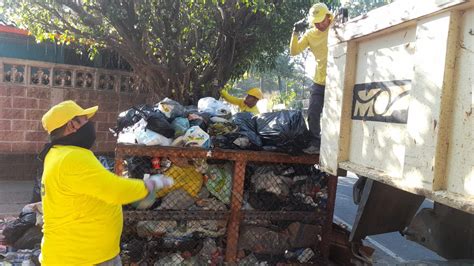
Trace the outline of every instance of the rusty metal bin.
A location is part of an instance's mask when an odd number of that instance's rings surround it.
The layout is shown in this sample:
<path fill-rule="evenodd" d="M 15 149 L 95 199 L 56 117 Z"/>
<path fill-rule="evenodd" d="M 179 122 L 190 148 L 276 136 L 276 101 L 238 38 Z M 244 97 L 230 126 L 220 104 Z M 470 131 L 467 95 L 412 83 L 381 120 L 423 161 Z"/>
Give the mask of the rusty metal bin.
<path fill-rule="evenodd" d="M 140 158 L 169 158 L 177 162 L 199 162 L 192 167 L 205 165 L 209 168 L 215 167 L 219 171 L 231 167 L 232 176 L 230 184 L 224 185 L 220 181 L 216 186 L 231 189 L 225 194 L 229 198 L 224 198 L 210 189 L 213 201 L 218 197 L 221 208 L 191 208 L 182 210 L 164 209 L 158 209 L 140 211 L 126 208 L 124 212 L 125 227 L 122 242 L 128 241 L 127 237 L 144 231 L 148 232 L 141 243 L 127 243 L 128 247 L 133 246 L 137 254 L 150 257 L 147 262 L 151 263 L 158 258 L 163 258 L 163 253 L 150 255 L 162 245 L 166 246 L 162 241 L 163 232 L 152 229 L 151 231 L 143 230 L 144 221 L 155 221 L 156 223 L 148 222 L 150 226 L 167 225 L 189 231 L 189 226 L 194 226 L 194 230 L 205 235 L 202 239 L 214 243 L 222 243 L 225 262 L 235 262 L 240 260 L 247 254 L 241 254 L 244 246 L 259 243 L 262 239 L 247 238 L 254 235 L 252 230 L 265 230 L 264 225 L 280 228 L 273 233 L 277 238 L 292 230 L 298 230 L 300 223 L 315 231 L 312 247 L 313 253 L 309 255 L 313 262 L 324 262 L 328 258 L 332 227 L 332 219 L 334 207 L 337 177 L 320 174 L 320 179 L 324 184 L 325 197 L 320 205 L 312 204 L 318 207 L 301 210 L 287 210 L 283 208 L 272 208 L 269 203 L 259 209 L 248 207 L 249 190 L 249 174 L 252 169 L 267 169 L 257 167 L 278 167 L 282 169 L 292 168 L 296 171 L 307 171 L 319 162 L 318 156 L 293 156 L 279 153 L 230 150 L 206 150 L 197 148 L 149 147 L 133 145 L 118 145 L 116 149 L 115 171 L 119 176 L 127 172 L 126 159 L 131 157 Z M 219 228 L 226 227 L 211 237 L 207 237 L 205 229 L 210 225 Z M 177 261 L 171 255 L 166 258 L 175 263 L 179 263 L 193 254 L 183 252 Z M 203 248 L 203 243 L 192 243 L 184 247 L 196 251 Z M 183 188 L 188 190 L 186 195 L 193 195 L 189 188 Z M 127 256 L 123 256 L 125 264 L 129 262 Z M 243 244 L 243 234 L 248 240 Z M 195 205 L 200 206 L 201 202 L 196 201 Z M 205 185 L 209 188 L 209 179 Z M 173 231 L 172 235 L 179 235 Z M 259 187 L 253 184 L 252 188 Z M 161 203 L 165 201 L 164 197 Z"/>

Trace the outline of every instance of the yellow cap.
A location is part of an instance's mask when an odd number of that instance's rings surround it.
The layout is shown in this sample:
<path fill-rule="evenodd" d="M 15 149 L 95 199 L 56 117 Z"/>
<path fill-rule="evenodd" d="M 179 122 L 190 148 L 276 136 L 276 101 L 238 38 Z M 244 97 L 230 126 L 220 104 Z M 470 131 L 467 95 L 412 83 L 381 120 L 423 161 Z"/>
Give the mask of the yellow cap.
<path fill-rule="evenodd" d="M 329 15 L 330 13 L 328 7 L 323 3 L 316 3 L 310 8 L 308 16 L 308 23 L 313 26 L 314 26 L 315 23 L 319 23 L 323 21 L 328 13 Z"/>
<path fill-rule="evenodd" d="M 261 100 L 263 98 L 263 94 L 259 88 L 252 88 L 247 91 L 247 94 L 255 97 L 259 100 Z"/>
<path fill-rule="evenodd" d="M 77 116 L 87 115 L 88 119 L 94 116 L 98 109 L 98 105 L 87 109 L 84 109 L 73 101 L 69 100 L 68 101 L 64 101 L 54 106 L 47 112 L 43 115 L 42 120 L 42 124 L 44 129 L 49 133 L 56 129 L 61 127 L 65 124 L 72 119 Z"/>

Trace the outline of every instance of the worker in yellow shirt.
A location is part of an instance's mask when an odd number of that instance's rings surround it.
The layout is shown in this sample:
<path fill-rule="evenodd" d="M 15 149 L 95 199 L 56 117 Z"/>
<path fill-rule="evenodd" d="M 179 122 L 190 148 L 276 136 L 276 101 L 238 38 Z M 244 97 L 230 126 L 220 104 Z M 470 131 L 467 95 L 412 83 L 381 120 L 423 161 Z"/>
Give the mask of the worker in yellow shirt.
<path fill-rule="evenodd" d="M 239 107 L 239 111 L 242 112 L 250 112 L 254 114 L 259 114 L 259 111 L 256 105 L 259 100 L 263 99 L 263 94 L 259 88 L 252 88 L 247 91 L 247 94 L 245 98 L 238 98 L 229 94 L 226 90 L 221 90 L 220 94 L 224 99 L 225 100 L 230 103 Z"/>
<path fill-rule="evenodd" d="M 106 170 L 99 162 L 90 149 L 95 141 L 95 126 L 90 120 L 98 110 L 98 106 L 84 109 L 72 101 L 65 101 L 52 107 L 42 118 L 43 127 L 49 133 L 50 143 L 46 144 L 39 157 L 44 163 L 44 169 L 41 185 L 41 192 L 44 215 L 43 235 L 40 260 L 43 265 L 121 265 L 119 254 L 120 250 L 119 246 L 123 223 L 122 204 L 137 202 L 154 201 L 156 190 L 173 185 L 173 179 L 157 175 L 145 181 L 120 177 Z"/>
<path fill-rule="evenodd" d="M 295 24 L 290 43 L 290 54 L 294 56 L 302 52 L 308 47 L 316 58 L 317 65 L 313 79 L 313 84 L 311 87 L 311 93 L 308 111 L 308 120 L 309 128 L 312 138 L 311 144 L 304 152 L 312 154 L 319 154 L 321 138 L 320 136 L 321 132 L 320 120 L 324 102 L 324 97 L 326 78 L 328 47 L 328 35 L 330 26 L 335 18 L 324 3 L 317 3 L 312 6 L 306 21 L 301 20 Z M 312 27 L 305 32 L 301 38 L 299 38 L 299 33 L 305 30 L 307 23 Z"/>

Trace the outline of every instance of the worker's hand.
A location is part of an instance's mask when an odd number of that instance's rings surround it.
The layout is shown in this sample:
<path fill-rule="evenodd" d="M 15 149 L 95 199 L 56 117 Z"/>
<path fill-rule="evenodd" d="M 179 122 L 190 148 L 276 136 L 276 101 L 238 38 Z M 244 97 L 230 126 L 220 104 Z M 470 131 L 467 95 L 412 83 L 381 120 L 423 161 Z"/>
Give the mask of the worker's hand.
<path fill-rule="evenodd" d="M 293 28 L 293 32 L 303 32 L 308 26 L 308 22 L 307 24 L 306 18 L 304 18 L 300 20 L 295 23 Z"/>
<path fill-rule="evenodd" d="M 150 208 L 155 202 L 156 200 L 156 194 L 153 190 L 152 192 L 149 192 L 146 197 L 141 200 L 131 203 L 132 207 L 136 208 L 141 210 Z"/>
<path fill-rule="evenodd" d="M 156 174 L 158 175 L 153 175 L 144 181 L 146 186 L 148 190 L 148 193 L 146 197 L 141 200 L 135 202 L 131 204 L 134 208 L 139 209 L 147 209 L 149 208 L 155 203 L 156 199 L 156 191 L 165 188 L 170 187 L 174 185 L 174 180 L 171 178 L 161 174 Z"/>
<path fill-rule="evenodd" d="M 151 177 L 144 181 L 150 193 L 164 188 L 171 187 L 175 184 L 173 178 L 160 174 L 150 176 Z"/>

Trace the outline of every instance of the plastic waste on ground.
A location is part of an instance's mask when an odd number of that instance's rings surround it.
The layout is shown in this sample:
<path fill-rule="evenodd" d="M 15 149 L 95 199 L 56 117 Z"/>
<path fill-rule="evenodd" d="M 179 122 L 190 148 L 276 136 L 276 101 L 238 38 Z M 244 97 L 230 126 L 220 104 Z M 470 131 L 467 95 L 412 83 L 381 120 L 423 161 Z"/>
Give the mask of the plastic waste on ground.
<path fill-rule="evenodd" d="M 19 239 L 23 236 L 28 229 L 35 226 L 36 222 L 36 214 L 33 210 L 28 212 L 21 212 L 18 218 L 12 221 L 7 222 L 5 227 L 2 233 L 5 238 L 5 243 L 12 245 Z"/>
<path fill-rule="evenodd" d="M 16 249 L 30 249 L 39 248 L 43 237 L 42 228 L 39 226 L 35 226 L 28 228 L 25 232 L 20 238 L 16 240 L 12 246 Z"/>

